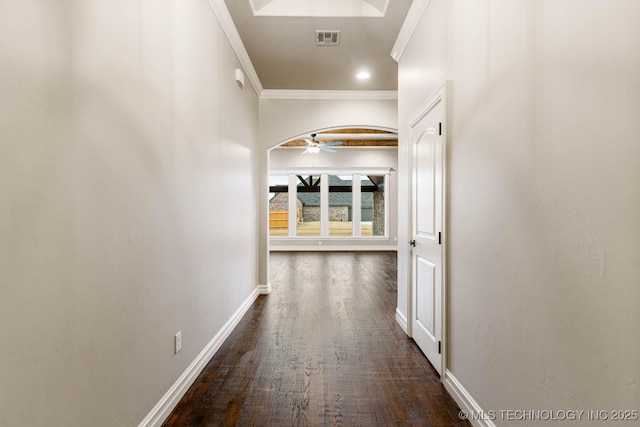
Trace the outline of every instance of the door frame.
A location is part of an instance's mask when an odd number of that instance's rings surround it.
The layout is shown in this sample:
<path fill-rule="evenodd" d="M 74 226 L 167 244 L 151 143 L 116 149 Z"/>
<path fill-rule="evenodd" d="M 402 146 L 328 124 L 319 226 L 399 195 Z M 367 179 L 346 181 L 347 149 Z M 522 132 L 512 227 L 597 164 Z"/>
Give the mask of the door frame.
<path fill-rule="evenodd" d="M 448 82 L 444 81 L 420 106 L 410 117 L 407 124 L 409 132 L 409 180 L 410 186 L 409 209 L 409 235 L 413 240 L 414 224 L 415 220 L 414 215 L 415 208 L 413 197 L 413 192 L 416 187 L 414 166 L 415 154 L 414 138 L 415 134 L 414 128 L 434 107 L 441 103 L 443 107 L 442 138 L 443 148 L 442 171 L 442 234 L 441 303 L 442 351 L 440 355 L 441 369 L 440 381 L 444 381 L 447 371 L 448 339 L 447 310 L 448 302 L 448 238 L 450 234 L 448 225 L 449 181 L 448 153 L 449 149 L 448 114 L 447 92 Z M 414 296 L 414 273 L 415 267 L 411 248 L 408 256 L 410 263 L 407 276 L 408 280 L 407 330 L 408 336 L 413 337 L 413 313 L 415 305 Z"/>

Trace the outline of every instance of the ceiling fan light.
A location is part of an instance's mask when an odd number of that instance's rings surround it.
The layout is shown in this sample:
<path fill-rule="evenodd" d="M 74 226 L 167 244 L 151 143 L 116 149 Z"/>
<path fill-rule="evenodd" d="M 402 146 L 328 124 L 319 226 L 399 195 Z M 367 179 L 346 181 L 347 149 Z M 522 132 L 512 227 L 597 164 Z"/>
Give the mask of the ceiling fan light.
<path fill-rule="evenodd" d="M 308 147 L 307 149 L 309 153 L 315 154 L 320 152 L 320 148 L 316 146 L 311 146 L 313 147 Z"/>

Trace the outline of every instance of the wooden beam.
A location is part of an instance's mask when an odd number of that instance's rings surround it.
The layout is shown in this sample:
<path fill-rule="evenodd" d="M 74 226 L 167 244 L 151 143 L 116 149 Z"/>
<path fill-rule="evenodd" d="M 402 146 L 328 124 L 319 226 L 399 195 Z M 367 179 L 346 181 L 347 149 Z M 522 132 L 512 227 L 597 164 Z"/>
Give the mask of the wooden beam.
<path fill-rule="evenodd" d="M 376 176 L 372 177 L 371 175 L 367 175 L 368 179 L 377 186 L 379 186 L 384 183 L 384 176 Z"/>
<path fill-rule="evenodd" d="M 366 146 L 396 146 L 398 145 L 396 133 L 377 129 L 355 128 L 348 128 L 344 129 L 341 129 L 325 131 L 318 133 L 326 135 L 328 134 L 341 136 L 344 134 L 344 139 L 340 138 L 343 143 L 341 146 L 353 146 L 357 147 Z M 306 147 L 308 144 L 302 139 L 297 139 L 281 145 L 281 147 Z M 357 138 L 357 134 L 364 134 L 372 136 L 377 134 L 380 135 L 379 139 L 373 137 L 365 140 L 359 139 L 349 139 L 349 135 L 354 135 L 353 138 Z M 391 137 L 395 137 L 395 139 L 388 139 Z"/>
<path fill-rule="evenodd" d="M 375 140 L 342 140 L 342 144 L 337 147 L 352 147 L 375 146 L 398 146 L 398 140 Z M 293 140 L 281 145 L 281 147 L 306 147 L 308 144 L 303 140 Z"/>

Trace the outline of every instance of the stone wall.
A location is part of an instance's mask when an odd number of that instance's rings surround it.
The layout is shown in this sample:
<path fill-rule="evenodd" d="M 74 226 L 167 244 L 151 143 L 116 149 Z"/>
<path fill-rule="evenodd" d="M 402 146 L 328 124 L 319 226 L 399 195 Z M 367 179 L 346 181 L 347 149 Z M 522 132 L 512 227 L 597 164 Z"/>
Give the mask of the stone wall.
<path fill-rule="evenodd" d="M 269 201 L 269 211 L 288 211 L 288 193 L 278 193 Z"/>
<path fill-rule="evenodd" d="M 348 222 L 350 219 L 349 210 L 349 206 L 329 206 L 329 221 L 341 221 Z M 302 209 L 302 217 L 304 222 L 320 221 L 320 206 L 304 206 Z"/>
<path fill-rule="evenodd" d="M 373 236 L 385 236 L 385 222 L 384 191 L 378 191 L 373 193 L 373 213 L 372 232 Z"/>
<path fill-rule="evenodd" d="M 329 206 L 329 221 L 336 221 L 349 222 L 349 206 Z"/>
<path fill-rule="evenodd" d="M 302 213 L 302 218 L 303 222 L 307 222 L 320 221 L 320 207 L 318 206 L 303 206 Z"/>
<path fill-rule="evenodd" d="M 288 205 L 289 201 L 288 197 L 288 193 L 277 193 L 269 202 L 269 211 L 288 211 Z M 296 202 L 297 208 L 297 222 L 301 222 L 303 219 L 303 208 L 302 203 L 298 198 Z"/>

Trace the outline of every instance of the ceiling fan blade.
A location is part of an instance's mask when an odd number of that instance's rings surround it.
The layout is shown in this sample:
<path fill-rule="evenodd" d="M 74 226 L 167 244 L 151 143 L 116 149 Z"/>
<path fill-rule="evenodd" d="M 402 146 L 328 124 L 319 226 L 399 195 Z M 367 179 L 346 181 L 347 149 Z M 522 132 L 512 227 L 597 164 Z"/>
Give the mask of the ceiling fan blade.
<path fill-rule="evenodd" d="M 304 155 L 308 153 L 309 152 L 308 149 L 306 149 L 299 155 Z"/>
<path fill-rule="evenodd" d="M 323 146 L 331 146 L 342 145 L 343 142 L 341 141 L 332 141 L 324 143 L 320 144 Z"/>
<path fill-rule="evenodd" d="M 335 149 L 324 147 L 322 146 L 323 145 L 319 146 L 320 150 L 331 153 L 335 153 L 336 151 Z"/>
<path fill-rule="evenodd" d="M 313 146 L 315 145 L 315 142 L 309 139 L 304 138 L 306 139 L 303 140 L 308 144 L 306 145 Z"/>

